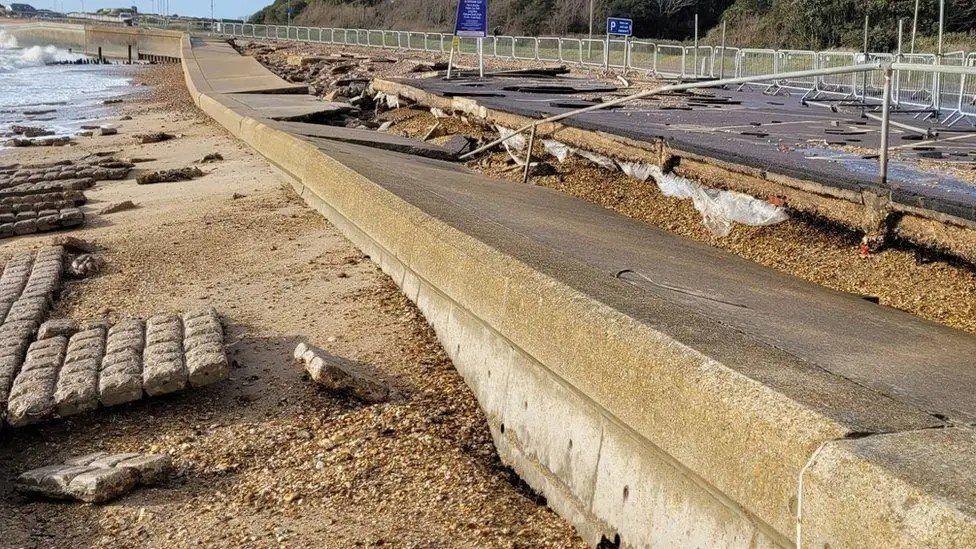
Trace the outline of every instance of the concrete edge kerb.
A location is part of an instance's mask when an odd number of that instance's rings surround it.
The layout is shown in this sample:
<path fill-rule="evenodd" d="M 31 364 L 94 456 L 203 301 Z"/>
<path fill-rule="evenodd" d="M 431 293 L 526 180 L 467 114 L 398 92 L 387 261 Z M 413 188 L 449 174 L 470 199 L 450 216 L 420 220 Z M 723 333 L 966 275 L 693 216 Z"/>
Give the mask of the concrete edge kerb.
<path fill-rule="evenodd" d="M 424 314 L 484 410 L 501 456 L 591 543 L 618 535 L 624 545 L 792 546 L 795 542 L 799 498 L 803 501 L 800 545 L 976 545 L 976 522 L 969 501 L 949 498 L 935 481 L 886 458 L 906 447 L 942 468 L 970 470 L 967 456 L 976 446 L 969 428 L 874 435 L 856 440 L 845 426 L 633 319 L 424 212 L 308 142 L 268 126 L 229 97 L 213 92 L 188 36 L 171 32 L 157 36 L 178 50 L 190 96 L 202 110 L 288 175 L 301 198 L 321 212 L 388 274 Z M 940 520 L 918 529 L 919 517 L 936 517 Z M 918 503 L 905 507 L 908 496 Z"/>
<path fill-rule="evenodd" d="M 338 181 L 343 181 L 348 187 L 352 181 L 358 182 L 359 191 L 364 191 L 387 211 L 386 219 L 392 219 L 394 214 L 414 225 L 435 234 L 439 238 L 451 237 L 444 240 L 453 240 L 466 237 L 453 229 L 397 198 L 336 161 L 331 159 L 312 145 L 267 126 L 253 119 L 244 118 L 236 122 L 231 110 L 202 92 L 198 92 L 189 71 L 187 83 L 202 109 L 209 114 L 216 112 L 215 119 L 231 119 L 227 128 L 253 146 L 287 173 L 300 181 L 299 189 L 303 197 L 333 220 L 353 241 L 380 263 L 384 270 L 393 277 L 409 297 L 416 302 L 438 332 L 439 337 L 446 343 L 456 342 L 465 338 L 451 337 L 450 328 L 436 318 L 445 316 L 452 318 L 465 315 L 475 317 L 474 313 L 459 302 L 449 297 L 450 292 L 441 292 L 437 284 L 417 274 L 427 269 L 412 269 L 409 255 L 402 260 L 387 247 L 383 246 L 369 234 L 369 227 L 362 227 L 354 223 L 349 216 L 340 211 L 343 200 L 335 193 L 346 194 L 335 188 Z M 818 421 L 819 418 L 808 418 L 821 425 L 820 440 L 807 449 L 799 468 L 801 472 L 814 460 L 819 449 L 825 447 L 835 439 L 843 439 L 844 432 L 831 422 Z M 757 532 L 766 542 L 788 546 L 795 531 L 792 527 L 783 528 L 784 524 L 773 516 L 774 527 L 760 525 Z M 600 304 L 591 303 L 589 313 L 611 324 L 632 322 L 634 321 L 612 310 L 600 310 Z M 511 343 L 519 338 L 512 338 L 494 328 L 491 322 L 484 322 L 482 328 L 494 333 L 496 341 L 492 343 L 512 346 L 511 352 L 516 353 L 521 351 L 520 345 Z M 492 426 L 501 452 L 514 451 L 513 446 L 520 440 L 500 432 L 499 425 L 495 421 Z M 538 290 L 538 284 L 552 288 L 558 283 L 539 274 L 522 272 L 522 277 L 535 280 L 533 291 Z M 600 412 L 600 417 L 626 429 L 627 422 L 617 417 L 603 408 Z M 759 521 L 734 500 L 728 499 L 753 525 Z M 463 364 L 459 364 L 459 369 L 470 383 L 484 380 L 468 379 L 478 375 Z M 537 463 L 535 474 L 545 477 L 552 477 L 551 471 L 546 471 L 546 466 Z M 576 388 L 576 384 L 571 383 L 561 376 L 551 378 L 564 387 Z M 688 474 L 700 481 L 711 490 L 715 490 L 714 485 L 687 469 Z M 477 253 L 502 255 L 482 244 Z M 603 535 L 620 529 L 603 522 Z M 591 406 L 603 407 L 595 400 L 578 390 L 579 396 L 585 396 Z M 430 304 L 438 300 L 447 301 L 446 311 Z M 495 257 L 494 260 L 509 264 L 510 268 L 515 267 L 511 258 Z M 524 463 L 520 465 L 516 460 L 515 466 L 522 472 L 532 467 Z M 299 153 L 280 156 L 281 149 L 274 145 Z M 333 179 L 333 184 L 317 189 L 323 180 Z M 586 300 L 585 296 L 573 295 L 568 300 L 575 301 Z M 473 387 L 484 407 L 483 395 L 478 393 L 478 387 Z M 357 198 L 363 201 L 364 192 L 355 192 Z M 490 423 L 494 414 L 486 407 Z M 798 482 L 792 482 L 790 488 L 799 488 Z M 468 242 L 464 244 L 477 246 L 481 242 Z M 191 52 L 185 52 L 185 59 L 193 56 Z M 451 356 L 457 362 L 461 357 Z M 755 383 L 749 379 L 739 381 Z M 638 434 L 646 442 L 650 442 L 642 435 Z M 612 330 L 604 330 L 604 336 Z M 459 351 L 452 352 L 448 354 L 457 355 Z M 681 465 L 680 459 L 673 462 Z M 672 456 L 662 450 L 663 455 Z M 336 196 L 329 200 L 329 194 Z M 790 520 L 795 521 L 796 517 L 791 516 Z M 393 206 L 391 202 L 401 202 Z M 638 332 L 643 327 L 637 325 Z M 653 338 L 654 334 L 644 334 Z M 684 347 L 685 352 L 692 351 Z M 698 355 L 698 360 L 705 359 Z M 834 432 L 832 437 L 827 432 Z M 415 255 L 414 262 L 419 259 Z M 795 478 L 799 481 L 798 473 Z M 549 478 L 550 482 L 556 479 Z"/>

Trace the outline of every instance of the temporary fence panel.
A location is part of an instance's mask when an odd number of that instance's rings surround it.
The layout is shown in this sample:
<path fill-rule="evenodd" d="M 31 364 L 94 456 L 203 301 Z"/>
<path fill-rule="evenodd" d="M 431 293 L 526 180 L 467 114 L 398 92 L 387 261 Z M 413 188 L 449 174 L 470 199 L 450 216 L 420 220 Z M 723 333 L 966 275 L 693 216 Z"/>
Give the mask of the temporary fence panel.
<path fill-rule="evenodd" d="M 536 59 L 536 39 L 533 37 L 517 36 L 513 38 L 513 55 L 516 59 L 531 60 Z"/>
<path fill-rule="evenodd" d="M 593 39 L 581 39 L 581 56 L 583 64 L 600 66 L 604 65 L 605 50 L 606 48 L 603 40 Z"/>
<path fill-rule="evenodd" d="M 478 53 L 477 38 L 469 37 L 460 37 L 458 43 L 458 48 L 461 53 L 476 54 Z"/>
<path fill-rule="evenodd" d="M 678 45 L 664 44 L 658 44 L 655 48 L 655 53 L 652 65 L 652 69 L 656 74 L 664 76 L 684 76 L 684 61 L 685 51 L 683 47 Z"/>
<path fill-rule="evenodd" d="M 560 39 L 560 61 L 569 63 L 583 64 L 582 41 L 579 39 Z"/>
<path fill-rule="evenodd" d="M 855 93 L 856 87 L 855 80 L 858 75 L 850 74 L 837 74 L 837 75 L 818 76 L 816 89 L 819 91 L 851 95 Z M 818 64 L 819 68 L 830 68 L 848 66 L 855 64 L 857 54 L 850 52 L 841 52 L 822 52 L 818 53 Z"/>
<path fill-rule="evenodd" d="M 815 51 L 792 50 L 782 50 L 778 52 L 779 58 L 777 62 L 777 73 L 785 73 L 812 70 L 817 69 L 817 55 Z M 776 82 L 781 86 L 788 88 L 802 90 L 808 90 L 813 88 L 816 84 L 816 77 L 798 77 L 786 79 Z"/>
<path fill-rule="evenodd" d="M 559 61 L 561 48 L 560 38 L 556 37 L 539 37 L 537 44 L 537 59 L 545 61 Z"/>
<path fill-rule="evenodd" d="M 629 43 L 628 68 L 638 70 L 642 70 L 650 72 L 653 71 L 654 49 L 654 43 L 648 41 L 638 40 L 631 40 Z"/>
<path fill-rule="evenodd" d="M 778 54 L 775 50 L 761 49 L 740 49 L 736 65 L 736 76 L 740 77 L 755 76 L 766 74 L 777 74 Z M 770 86 L 770 82 L 756 83 L 766 88 Z"/>

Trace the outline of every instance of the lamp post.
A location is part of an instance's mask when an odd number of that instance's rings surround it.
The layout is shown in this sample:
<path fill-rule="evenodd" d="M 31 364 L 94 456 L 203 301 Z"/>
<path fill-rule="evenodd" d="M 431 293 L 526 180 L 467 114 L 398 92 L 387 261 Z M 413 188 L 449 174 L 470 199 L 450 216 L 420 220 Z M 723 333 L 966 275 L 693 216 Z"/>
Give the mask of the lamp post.
<path fill-rule="evenodd" d="M 589 31 L 588 52 L 588 56 L 590 55 L 592 46 L 593 32 L 594 10 L 594 0 L 589 0 Z"/>

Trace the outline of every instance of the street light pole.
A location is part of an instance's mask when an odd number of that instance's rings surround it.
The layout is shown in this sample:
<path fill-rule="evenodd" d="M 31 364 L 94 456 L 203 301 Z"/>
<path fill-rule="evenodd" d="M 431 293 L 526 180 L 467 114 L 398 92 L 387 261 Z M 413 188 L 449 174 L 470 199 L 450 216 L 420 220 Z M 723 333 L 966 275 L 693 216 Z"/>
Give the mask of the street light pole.
<path fill-rule="evenodd" d="M 593 33 L 594 11 L 594 0 L 589 0 L 589 29 L 588 56 L 591 51 L 592 45 Z"/>
<path fill-rule="evenodd" d="M 914 13 L 911 38 L 910 51 L 913 55 L 915 52 L 915 45 L 917 29 L 918 21 L 919 10 L 919 6 L 920 0 L 915 0 Z"/>

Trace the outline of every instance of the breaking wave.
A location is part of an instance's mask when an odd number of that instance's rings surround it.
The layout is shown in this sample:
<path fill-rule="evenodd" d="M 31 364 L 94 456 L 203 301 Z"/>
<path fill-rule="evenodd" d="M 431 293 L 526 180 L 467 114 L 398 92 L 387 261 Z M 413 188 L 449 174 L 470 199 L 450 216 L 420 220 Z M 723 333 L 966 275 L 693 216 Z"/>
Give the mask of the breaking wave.
<path fill-rule="evenodd" d="M 42 66 L 47 64 L 78 60 L 80 56 L 50 45 L 46 46 L 34 46 L 22 49 L 18 48 L 18 44 L 16 38 L 0 30 L 0 73 L 9 73 L 22 68 Z"/>

